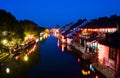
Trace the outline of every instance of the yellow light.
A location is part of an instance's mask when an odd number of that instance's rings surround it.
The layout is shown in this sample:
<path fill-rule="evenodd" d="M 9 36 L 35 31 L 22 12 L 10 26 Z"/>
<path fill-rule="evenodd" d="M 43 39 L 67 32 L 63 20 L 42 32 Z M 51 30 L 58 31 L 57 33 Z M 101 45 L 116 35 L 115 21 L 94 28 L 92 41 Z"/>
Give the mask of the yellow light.
<path fill-rule="evenodd" d="M 40 37 L 40 41 L 42 41 L 42 39 L 44 38 Z"/>
<path fill-rule="evenodd" d="M 40 41 L 38 40 L 40 39 L 36 39 L 36 42 Z"/>
<path fill-rule="evenodd" d="M 48 34 L 46 32 L 43 37 L 46 38 L 48 37 Z"/>
<path fill-rule="evenodd" d="M 84 75 L 88 75 L 88 72 L 84 70 L 82 70 L 82 74 Z"/>
<path fill-rule="evenodd" d="M 32 35 L 28 35 L 29 40 L 30 39 L 34 38 L 34 36 Z"/>
<path fill-rule="evenodd" d="M 23 39 L 27 40 L 30 39 L 34 39 L 35 38 L 34 35 L 25 35 L 27 36 Z"/>
<path fill-rule="evenodd" d="M 10 73 L 10 69 L 8 68 L 6 68 L 6 73 L 9 74 Z"/>
<path fill-rule="evenodd" d="M 28 56 L 26 54 L 24 57 L 24 61 L 28 61 Z"/>
<path fill-rule="evenodd" d="M 45 32 L 48 33 L 49 31 L 49 29 L 46 29 Z"/>
<path fill-rule="evenodd" d="M 25 42 L 28 38 L 28 37 L 27 35 L 24 39 L 25 39 Z"/>
<path fill-rule="evenodd" d="M 7 40 L 5 39 L 1 42 L 4 44 L 8 43 L 7 42 Z"/>

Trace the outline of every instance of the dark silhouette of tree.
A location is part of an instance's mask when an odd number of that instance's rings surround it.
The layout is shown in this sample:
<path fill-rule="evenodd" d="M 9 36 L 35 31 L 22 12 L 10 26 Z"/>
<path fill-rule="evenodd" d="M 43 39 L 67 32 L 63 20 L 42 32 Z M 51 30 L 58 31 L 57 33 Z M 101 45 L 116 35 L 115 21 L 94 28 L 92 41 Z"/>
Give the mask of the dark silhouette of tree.
<path fill-rule="evenodd" d="M 32 21 L 28 20 L 25 20 L 21 21 L 23 20 L 18 21 L 11 13 L 6 11 L 2 9 L 0 9 L 0 49 L 5 47 L 1 46 L 4 44 L 1 43 L 3 39 L 7 39 L 8 41 L 8 43 L 6 43 L 11 45 L 13 40 L 15 44 L 19 44 L 23 42 L 25 36 L 25 32 L 32 34 L 34 33 L 35 36 L 38 37 L 40 32 L 46 29 L 44 27 L 40 27 L 40 25 L 38 28 L 38 25 Z"/>
<path fill-rule="evenodd" d="M 0 27 L 2 30 L 13 31 L 14 28 L 17 22 L 16 18 L 10 13 L 5 11 L 6 10 L 0 10 Z"/>

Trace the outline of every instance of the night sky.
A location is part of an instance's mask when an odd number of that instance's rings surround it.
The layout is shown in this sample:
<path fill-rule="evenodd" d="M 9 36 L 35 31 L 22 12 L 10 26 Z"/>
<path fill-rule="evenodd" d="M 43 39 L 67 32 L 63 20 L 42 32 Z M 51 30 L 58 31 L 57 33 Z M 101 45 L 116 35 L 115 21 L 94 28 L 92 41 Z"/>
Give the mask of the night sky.
<path fill-rule="evenodd" d="M 55 25 L 59 24 L 60 26 L 64 26 L 64 25 L 69 23 L 73 21 L 74 22 L 75 22 L 79 19 L 85 18 L 85 16 L 88 20 L 103 16 L 110 16 L 116 14 L 116 15 L 120 15 L 120 0 L 0 0 L 0 9 L 3 9 L 7 11 L 12 13 L 18 20 L 21 20 L 28 19 L 33 21 L 39 25 L 43 26 L 44 27 L 55 27 Z"/>

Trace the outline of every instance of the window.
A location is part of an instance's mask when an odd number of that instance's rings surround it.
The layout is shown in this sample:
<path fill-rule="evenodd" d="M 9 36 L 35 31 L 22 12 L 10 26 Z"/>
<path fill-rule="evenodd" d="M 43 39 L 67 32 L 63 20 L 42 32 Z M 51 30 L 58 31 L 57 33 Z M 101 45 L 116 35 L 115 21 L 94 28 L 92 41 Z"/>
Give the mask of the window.
<path fill-rule="evenodd" d="M 109 54 L 109 58 L 113 60 L 117 59 L 116 58 L 117 50 L 114 48 L 110 48 Z"/>

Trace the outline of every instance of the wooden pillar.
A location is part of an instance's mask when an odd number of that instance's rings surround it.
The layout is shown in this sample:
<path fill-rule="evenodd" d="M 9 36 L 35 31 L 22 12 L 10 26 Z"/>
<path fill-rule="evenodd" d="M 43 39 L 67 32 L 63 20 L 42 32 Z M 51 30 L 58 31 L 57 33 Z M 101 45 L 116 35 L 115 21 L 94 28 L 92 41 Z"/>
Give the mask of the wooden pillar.
<path fill-rule="evenodd" d="M 115 67 L 115 78 L 119 77 L 118 76 L 119 67 L 120 63 L 119 65 L 120 61 L 119 63 L 120 57 L 120 50 L 118 48 L 117 51 L 115 52 L 117 52 L 116 56 Z"/>

